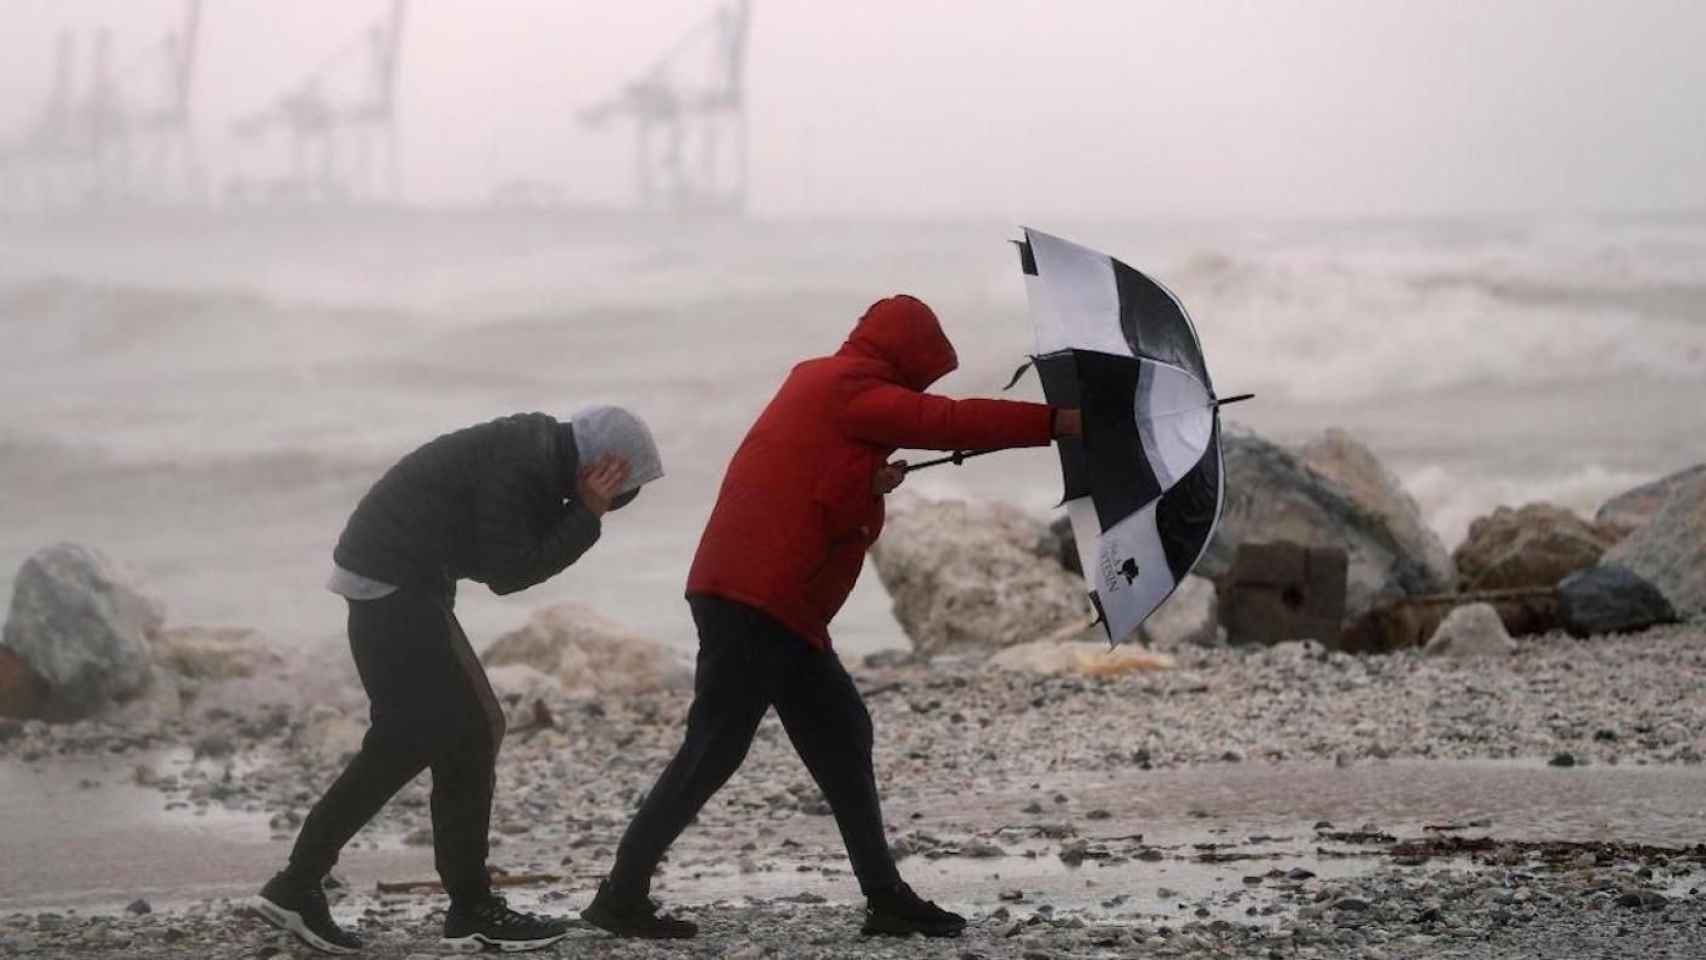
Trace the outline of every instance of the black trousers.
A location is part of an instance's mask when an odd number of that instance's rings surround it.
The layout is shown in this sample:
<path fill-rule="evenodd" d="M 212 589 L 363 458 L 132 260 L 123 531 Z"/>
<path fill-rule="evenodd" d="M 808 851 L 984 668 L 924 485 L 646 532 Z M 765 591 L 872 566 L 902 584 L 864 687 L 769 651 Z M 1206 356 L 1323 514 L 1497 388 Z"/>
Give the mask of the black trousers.
<path fill-rule="evenodd" d="M 854 683 L 833 652 L 818 650 L 761 611 L 739 602 L 698 595 L 689 600 L 699 637 L 694 700 L 689 712 L 685 740 L 622 837 L 609 881 L 613 893 L 624 897 L 649 895 L 652 877 L 666 850 L 742 763 L 767 710 L 774 705 L 788 737 L 830 804 L 860 886 L 866 893 L 893 885 L 900 879 L 885 835 L 872 761 L 873 730 L 869 714 Z"/>
<path fill-rule="evenodd" d="M 503 714 L 447 598 L 405 588 L 377 600 L 349 601 L 349 640 L 354 659 L 370 701 L 370 725 L 358 753 L 307 816 L 290 857 L 289 872 L 304 880 L 319 881 L 334 867 L 343 846 L 407 783 L 429 767 L 432 772 L 431 810 L 436 868 L 452 901 L 478 900 L 490 892 L 486 864 L 497 751 L 505 730 Z"/>

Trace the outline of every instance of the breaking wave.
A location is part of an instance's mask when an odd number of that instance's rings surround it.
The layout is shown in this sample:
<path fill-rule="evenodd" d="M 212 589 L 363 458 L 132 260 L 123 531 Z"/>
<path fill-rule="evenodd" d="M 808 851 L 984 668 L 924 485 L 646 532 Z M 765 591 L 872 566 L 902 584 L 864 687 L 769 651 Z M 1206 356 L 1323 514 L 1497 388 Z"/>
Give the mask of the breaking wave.
<path fill-rule="evenodd" d="M 0 275 L 0 578 L 41 542 L 80 536 L 148 568 L 187 621 L 248 623 L 293 639 L 339 632 L 337 618 L 304 619 L 303 597 L 317 594 L 325 553 L 358 495 L 391 459 L 435 433 L 520 409 L 564 413 L 592 401 L 630 404 L 652 420 L 670 474 L 586 568 L 518 603 L 585 598 L 644 632 L 691 642 L 681 611 L 657 598 L 674 595 L 728 456 L 791 363 L 833 350 L 868 302 L 893 291 L 914 291 L 936 306 L 966 365 L 942 385 L 949 394 L 995 394 L 1031 344 L 1021 286 L 1003 224 L 727 224 L 687 229 L 520 231 L 428 220 L 383 234 L 339 230 L 282 239 L 229 230 L 159 244 L 11 245 Z M 1336 425 L 1351 429 L 1405 477 L 1449 546 L 1472 517 L 1501 504 L 1549 497 L 1588 512 L 1605 496 L 1698 458 L 1698 410 L 1706 407 L 1706 222 L 1608 222 L 1041 226 L 1111 251 L 1167 284 L 1191 310 L 1221 391 L 1258 393 L 1237 415 L 1284 442 Z M 1003 498 L 1046 510 L 1059 491 L 1052 457 L 1015 454 L 1004 465 L 919 478 L 922 489 Z M 881 587 L 863 583 L 838 623 L 846 650 L 894 640 Z M 521 609 L 469 593 L 469 627 L 513 624 Z M 1038 396 L 1031 380 L 1012 395 Z"/>

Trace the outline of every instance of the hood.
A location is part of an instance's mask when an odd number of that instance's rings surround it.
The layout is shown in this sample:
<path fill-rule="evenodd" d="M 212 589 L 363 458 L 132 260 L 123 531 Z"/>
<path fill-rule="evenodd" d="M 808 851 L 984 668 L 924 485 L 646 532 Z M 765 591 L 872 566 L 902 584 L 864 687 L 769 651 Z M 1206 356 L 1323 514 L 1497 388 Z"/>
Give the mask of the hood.
<path fill-rule="evenodd" d="M 884 362 L 899 375 L 900 382 L 914 390 L 922 391 L 958 366 L 957 354 L 942 329 L 935 314 L 924 302 L 912 296 L 902 294 L 876 301 L 861 318 L 838 354 L 864 357 Z"/>
<path fill-rule="evenodd" d="M 629 480 L 619 493 L 625 494 L 663 476 L 661 457 L 650 430 L 642 419 L 624 408 L 611 406 L 591 406 L 576 412 L 569 422 L 579 463 L 590 464 L 607 454 L 615 454 L 626 460 L 630 468 Z"/>

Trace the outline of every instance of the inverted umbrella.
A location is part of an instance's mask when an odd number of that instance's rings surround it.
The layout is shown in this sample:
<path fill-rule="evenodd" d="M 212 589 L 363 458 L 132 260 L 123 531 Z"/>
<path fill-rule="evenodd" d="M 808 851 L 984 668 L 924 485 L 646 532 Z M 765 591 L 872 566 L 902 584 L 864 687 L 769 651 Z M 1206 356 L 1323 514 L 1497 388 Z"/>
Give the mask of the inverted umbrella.
<path fill-rule="evenodd" d="M 1216 398 L 1194 327 L 1179 300 L 1155 280 L 1109 256 L 1027 227 L 1018 246 L 1036 338 L 1033 362 L 1050 405 L 1082 410 L 1083 437 L 1058 441 L 1067 507 L 1091 601 L 1112 643 L 1123 642 L 1168 597 L 1206 551 L 1220 514 L 1224 488 L 1218 407 L 1251 396 Z M 960 453 L 909 467 L 915 469 L 963 460 L 982 452 Z"/>

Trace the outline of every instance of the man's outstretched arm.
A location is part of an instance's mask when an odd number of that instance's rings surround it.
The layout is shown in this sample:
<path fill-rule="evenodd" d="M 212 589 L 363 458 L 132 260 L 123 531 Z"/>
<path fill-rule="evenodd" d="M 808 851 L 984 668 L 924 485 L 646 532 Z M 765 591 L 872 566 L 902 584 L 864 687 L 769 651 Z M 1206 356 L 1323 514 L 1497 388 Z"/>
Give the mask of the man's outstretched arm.
<path fill-rule="evenodd" d="M 1045 445 L 1055 438 L 1080 435 L 1078 411 L 1061 409 L 1038 403 L 990 399 L 956 400 L 937 395 L 917 392 L 896 385 L 884 384 L 863 389 L 849 400 L 842 413 L 842 427 L 850 437 L 875 445 L 899 448 L 945 450 L 982 450 Z"/>

